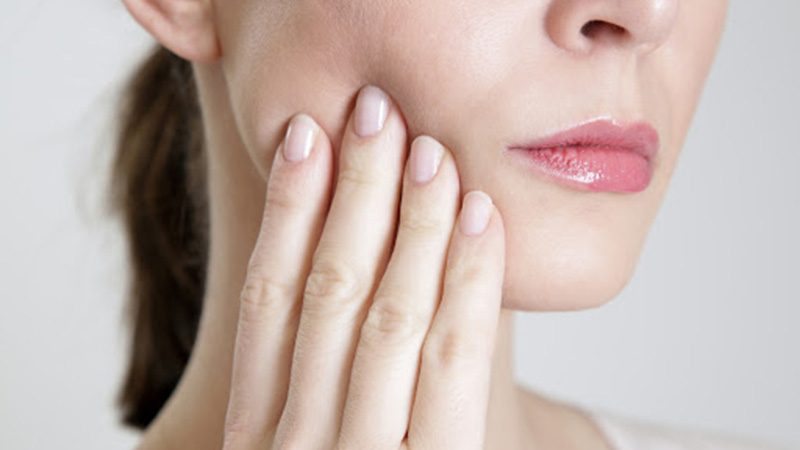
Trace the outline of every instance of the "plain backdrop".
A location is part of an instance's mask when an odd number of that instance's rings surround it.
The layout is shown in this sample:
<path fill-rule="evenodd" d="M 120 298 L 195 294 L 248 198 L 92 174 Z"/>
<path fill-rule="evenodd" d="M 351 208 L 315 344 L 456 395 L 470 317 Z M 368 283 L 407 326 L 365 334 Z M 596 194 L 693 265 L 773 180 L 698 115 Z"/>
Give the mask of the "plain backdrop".
<path fill-rule="evenodd" d="M 619 297 L 602 308 L 578 313 L 517 314 L 515 354 L 518 379 L 530 387 L 583 406 L 662 423 L 732 433 L 800 447 L 800 262 L 800 181 L 799 112 L 800 82 L 800 3 L 795 0 L 732 0 L 723 42 L 673 180 L 632 280 Z M 0 299 L 0 448 L 17 450 L 55 448 L 132 448 L 138 435 L 119 426 L 114 403 L 126 356 L 122 309 L 125 274 L 122 238 L 100 209 L 111 142 L 111 116 L 122 81 L 152 41 L 129 17 L 118 0 L 4 0 L 0 1 L 0 137 Z"/>

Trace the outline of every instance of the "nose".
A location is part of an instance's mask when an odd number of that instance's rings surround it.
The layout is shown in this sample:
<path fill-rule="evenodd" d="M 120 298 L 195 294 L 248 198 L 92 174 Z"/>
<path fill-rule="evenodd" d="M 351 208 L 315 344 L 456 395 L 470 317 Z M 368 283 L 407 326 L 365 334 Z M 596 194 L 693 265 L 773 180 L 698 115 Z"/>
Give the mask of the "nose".
<path fill-rule="evenodd" d="M 546 15 L 546 29 L 552 41 L 558 46 L 573 53 L 588 54 L 605 47 L 623 48 L 642 54 L 651 52 L 663 44 L 673 31 L 678 14 L 679 0 L 552 0 Z"/>

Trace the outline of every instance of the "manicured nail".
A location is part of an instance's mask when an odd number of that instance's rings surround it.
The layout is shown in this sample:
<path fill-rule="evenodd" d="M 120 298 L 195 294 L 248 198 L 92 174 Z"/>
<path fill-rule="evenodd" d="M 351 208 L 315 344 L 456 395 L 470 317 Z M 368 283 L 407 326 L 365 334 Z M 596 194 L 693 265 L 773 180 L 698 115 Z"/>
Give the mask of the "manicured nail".
<path fill-rule="evenodd" d="M 435 177 L 442 160 L 444 152 L 442 145 L 432 138 L 427 136 L 420 136 L 413 141 L 412 145 L 409 163 L 410 169 L 410 177 L 412 181 L 421 185 L 427 183 Z"/>
<path fill-rule="evenodd" d="M 358 96 L 355 109 L 354 126 L 356 134 L 362 137 L 368 137 L 373 136 L 382 130 L 387 118 L 389 107 L 389 99 L 388 95 L 378 88 L 370 85 L 361 89 Z"/>
<path fill-rule="evenodd" d="M 464 202 L 460 218 L 460 230 L 462 234 L 470 236 L 476 236 L 482 234 L 485 230 L 488 224 L 493 208 L 493 203 L 490 197 L 482 191 L 472 191 L 465 196 Z"/>
<path fill-rule="evenodd" d="M 299 114 L 293 117 L 288 128 L 283 147 L 284 157 L 291 162 L 300 162 L 308 157 L 313 147 L 318 129 L 318 127 L 312 118 L 304 114 Z"/>

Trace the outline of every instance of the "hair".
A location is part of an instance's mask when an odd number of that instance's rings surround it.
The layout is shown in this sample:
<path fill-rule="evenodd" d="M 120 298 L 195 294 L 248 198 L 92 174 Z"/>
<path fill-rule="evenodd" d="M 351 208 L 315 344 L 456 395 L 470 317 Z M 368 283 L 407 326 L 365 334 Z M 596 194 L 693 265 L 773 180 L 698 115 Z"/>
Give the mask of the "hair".
<path fill-rule="evenodd" d="M 184 371 L 196 337 L 204 291 L 208 249 L 208 218 L 206 184 L 206 166 L 201 117 L 191 64 L 158 45 L 137 69 L 126 85 L 119 111 L 116 150 L 112 163 L 109 198 L 112 212 L 122 223 L 127 243 L 128 261 L 131 268 L 125 318 L 129 336 L 129 359 L 117 401 L 122 423 L 142 430 L 150 424 L 171 395 Z"/>

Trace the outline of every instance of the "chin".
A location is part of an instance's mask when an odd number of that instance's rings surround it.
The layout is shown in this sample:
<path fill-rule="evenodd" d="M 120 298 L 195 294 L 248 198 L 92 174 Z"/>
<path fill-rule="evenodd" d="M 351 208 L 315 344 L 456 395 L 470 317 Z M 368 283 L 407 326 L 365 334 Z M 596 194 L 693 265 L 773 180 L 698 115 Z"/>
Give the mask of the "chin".
<path fill-rule="evenodd" d="M 524 311 L 572 311 L 596 308 L 606 304 L 618 295 L 632 278 L 639 255 L 639 249 L 625 248 L 631 242 L 618 242 L 598 236 L 572 235 L 563 234 L 526 245 L 506 245 L 506 272 L 503 290 L 503 308 Z M 507 242 L 519 243 L 508 233 Z"/>

